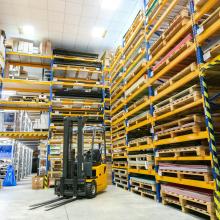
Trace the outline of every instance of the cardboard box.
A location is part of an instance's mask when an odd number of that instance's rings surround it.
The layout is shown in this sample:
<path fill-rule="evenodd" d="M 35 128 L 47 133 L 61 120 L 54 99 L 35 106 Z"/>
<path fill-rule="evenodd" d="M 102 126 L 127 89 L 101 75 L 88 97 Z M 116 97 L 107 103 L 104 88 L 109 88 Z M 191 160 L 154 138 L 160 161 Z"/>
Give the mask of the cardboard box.
<path fill-rule="evenodd" d="M 43 189 L 43 186 L 44 178 L 40 176 L 36 176 L 32 178 L 32 189 Z"/>

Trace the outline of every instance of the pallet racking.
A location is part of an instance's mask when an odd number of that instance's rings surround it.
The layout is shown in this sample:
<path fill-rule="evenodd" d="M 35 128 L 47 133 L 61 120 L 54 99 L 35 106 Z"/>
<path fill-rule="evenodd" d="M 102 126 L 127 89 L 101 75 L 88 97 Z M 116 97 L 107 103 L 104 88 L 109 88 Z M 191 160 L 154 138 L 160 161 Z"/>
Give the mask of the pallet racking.
<path fill-rule="evenodd" d="M 218 78 L 216 72 L 219 66 L 219 1 L 190 1 L 186 0 L 164 1 L 153 0 L 145 2 L 144 8 L 145 18 L 145 32 L 144 36 L 146 49 L 145 59 L 139 68 L 136 63 L 137 72 L 129 77 L 125 74 L 120 77 L 120 81 L 125 81 L 124 85 L 118 88 L 117 93 L 123 92 L 126 96 L 121 105 L 127 106 L 127 111 L 121 112 L 119 121 L 126 120 L 126 134 L 128 142 L 127 157 L 134 158 L 130 167 L 128 161 L 128 180 L 137 177 L 140 183 L 142 179 L 155 182 L 155 191 L 157 202 L 162 200 L 164 204 L 176 204 L 181 206 L 184 213 L 191 210 L 208 216 L 215 220 L 215 211 L 219 219 L 219 172 L 218 149 L 216 143 L 218 143 L 218 99 L 219 88 L 215 82 Z M 215 201 L 216 209 L 214 210 L 213 195 L 207 209 L 204 201 L 199 209 L 196 197 L 190 200 L 189 196 L 177 201 L 177 197 L 163 191 L 163 188 L 173 184 L 186 189 L 191 186 L 191 190 L 199 191 L 201 195 L 206 188 L 211 196 L 215 190 Z M 141 194 L 141 186 L 130 181 L 128 188 Z M 144 166 L 143 160 L 148 165 L 148 161 L 144 156 L 153 154 L 154 160 L 154 166 Z M 197 166 L 206 170 L 202 172 L 196 171 Z M 130 56 L 136 56 L 133 49 Z M 117 96 L 114 101 L 120 102 Z M 113 80 L 112 90 L 116 80 Z M 191 165 L 191 172 L 188 166 Z"/>
<path fill-rule="evenodd" d="M 19 96 L 0 100 L 0 108 L 9 110 L 33 112 L 33 113 L 48 112 L 48 129 L 38 129 L 34 131 L 24 132 L 20 131 L 12 132 L 1 132 L 0 136 L 18 140 L 32 140 L 41 141 L 39 160 L 39 174 L 49 174 L 50 177 L 58 177 L 62 174 L 61 170 L 62 152 L 63 122 L 62 124 L 63 117 L 70 116 L 84 116 L 93 119 L 98 119 L 102 125 L 109 124 L 106 127 L 106 138 L 108 147 L 110 147 L 110 141 L 109 100 L 109 87 L 107 84 L 108 78 L 107 73 L 102 70 L 102 62 L 97 58 L 88 58 L 77 56 L 70 56 L 67 54 L 55 54 L 50 56 L 46 55 L 28 54 L 17 52 L 7 51 L 6 67 L 3 72 L 1 80 L 2 86 L 1 91 L 16 91 Z M 10 65 L 22 67 L 22 66 L 34 68 L 42 70 L 42 75 L 36 79 L 28 76 L 22 77 L 9 74 Z M 96 144 L 100 143 L 101 136 L 97 134 Z M 91 144 L 89 135 L 85 141 L 87 145 Z M 87 65 L 78 65 L 78 62 L 87 62 Z M 24 98 L 32 93 L 32 97 Z M 99 64 L 98 68 L 92 64 Z M 76 144 L 76 139 L 72 141 Z M 73 91 L 71 95 L 69 91 Z"/>

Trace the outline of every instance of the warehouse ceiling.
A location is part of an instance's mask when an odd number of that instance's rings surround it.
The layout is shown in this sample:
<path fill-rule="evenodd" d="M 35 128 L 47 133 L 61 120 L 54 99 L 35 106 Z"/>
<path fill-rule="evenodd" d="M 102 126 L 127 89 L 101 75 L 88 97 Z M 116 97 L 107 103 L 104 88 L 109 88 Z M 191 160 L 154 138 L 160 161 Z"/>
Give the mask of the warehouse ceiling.
<path fill-rule="evenodd" d="M 100 53 L 106 49 L 113 49 L 122 43 L 122 38 L 138 11 L 142 6 L 144 0 L 0 0 L 0 28 L 6 31 L 7 37 L 25 38 L 39 41 L 46 38 L 50 39 L 55 47 L 59 47 L 88 52 L 96 52 Z M 20 30 L 25 26 L 32 27 L 32 33 L 25 33 Z M 100 37 L 98 32 L 103 32 Z"/>

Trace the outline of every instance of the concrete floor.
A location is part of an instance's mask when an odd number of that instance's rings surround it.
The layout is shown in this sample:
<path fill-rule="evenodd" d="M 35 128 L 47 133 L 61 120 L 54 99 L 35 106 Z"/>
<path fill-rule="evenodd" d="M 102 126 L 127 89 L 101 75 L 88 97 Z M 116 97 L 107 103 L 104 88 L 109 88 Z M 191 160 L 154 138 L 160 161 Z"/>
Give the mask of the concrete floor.
<path fill-rule="evenodd" d="M 161 220 L 162 217 L 165 220 L 194 220 L 199 218 L 184 213 L 174 208 L 157 203 L 150 199 L 141 197 L 135 194 L 113 186 L 109 186 L 107 190 L 92 200 L 80 200 L 51 211 L 46 211 L 42 208 L 35 210 L 29 210 L 29 205 L 33 204 L 54 198 L 53 189 L 45 190 L 31 190 L 31 176 L 22 181 L 15 187 L 11 187 L 0 190 L 0 220 L 67 220 L 120 220 L 124 219 L 129 220 L 143 220 L 147 219 L 152 220 Z"/>

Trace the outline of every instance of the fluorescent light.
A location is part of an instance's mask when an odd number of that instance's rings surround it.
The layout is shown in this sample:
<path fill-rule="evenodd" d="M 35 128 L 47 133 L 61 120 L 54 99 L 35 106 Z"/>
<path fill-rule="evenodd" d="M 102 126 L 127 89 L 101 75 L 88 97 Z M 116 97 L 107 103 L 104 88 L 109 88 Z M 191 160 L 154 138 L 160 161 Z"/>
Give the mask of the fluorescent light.
<path fill-rule="evenodd" d="M 121 0 L 101 0 L 101 7 L 102 9 L 111 10 L 115 10 L 120 6 L 121 2 Z"/>
<path fill-rule="evenodd" d="M 25 25 L 23 26 L 19 29 L 20 33 L 26 36 L 30 36 L 34 35 L 34 27 L 30 25 Z"/>
<path fill-rule="evenodd" d="M 101 27 L 94 27 L 92 30 L 92 36 L 96 38 L 104 38 L 106 34 L 107 31 L 103 28 Z"/>

